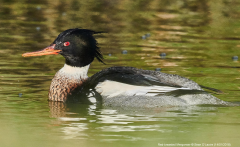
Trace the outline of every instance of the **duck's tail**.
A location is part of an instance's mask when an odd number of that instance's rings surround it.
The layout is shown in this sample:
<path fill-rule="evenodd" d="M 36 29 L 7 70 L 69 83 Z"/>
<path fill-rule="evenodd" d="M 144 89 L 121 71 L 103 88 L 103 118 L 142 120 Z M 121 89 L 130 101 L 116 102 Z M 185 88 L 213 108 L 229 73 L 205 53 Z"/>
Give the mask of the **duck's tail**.
<path fill-rule="evenodd" d="M 225 93 L 220 90 L 213 88 L 201 85 L 200 86 L 200 87 L 206 89 L 210 90 L 214 92 L 217 92 L 219 94 Z"/>

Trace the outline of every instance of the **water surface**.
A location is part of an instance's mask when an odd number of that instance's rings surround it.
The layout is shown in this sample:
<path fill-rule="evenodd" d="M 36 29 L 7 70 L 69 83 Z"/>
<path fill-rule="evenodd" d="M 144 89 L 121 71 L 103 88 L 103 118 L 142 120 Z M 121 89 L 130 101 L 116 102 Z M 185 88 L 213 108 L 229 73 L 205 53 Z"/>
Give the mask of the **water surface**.
<path fill-rule="evenodd" d="M 220 0 L 216 1 L 196 0 L 182 0 L 174 1 L 162 0 L 122 1 L 118 0 L 110 1 L 99 1 L 95 0 L 85 1 L 76 0 L 64 1 L 51 1 L 47 0 L 39 1 L 28 1 L 0 0 L 0 131 L 0 142 L 3 147 L 22 146 L 28 147 L 37 146 L 144 146 L 159 146 L 166 144 L 201 144 L 228 143 L 219 145 L 226 145 L 237 146 L 239 141 L 240 118 L 239 107 L 226 107 L 200 106 L 165 108 L 150 110 L 124 108 L 105 108 L 92 105 L 52 103 L 47 101 L 47 96 L 50 83 L 53 76 L 64 65 L 64 58 L 60 56 L 47 56 L 27 58 L 20 57 L 22 53 L 41 49 L 51 44 L 59 33 L 64 30 L 78 27 L 106 32 L 96 35 L 107 65 L 94 61 L 90 67 L 89 76 L 104 68 L 118 65 L 123 66 L 131 66 L 144 69 L 153 70 L 160 67 L 162 72 L 180 75 L 191 79 L 200 84 L 222 90 L 225 93 L 219 94 L 213 93 L 214 96 L 226 101 L 239 102 L 240 89 L 239 60 L 232 61 L 232 57 L 240 55 L 239 47 L 240 35 L 240 3 L 236 0 Z M 158 56 L 162 53 L 167 53 L 165 58 Z M 128 54 L 121 54 L 125 49 Z"/>

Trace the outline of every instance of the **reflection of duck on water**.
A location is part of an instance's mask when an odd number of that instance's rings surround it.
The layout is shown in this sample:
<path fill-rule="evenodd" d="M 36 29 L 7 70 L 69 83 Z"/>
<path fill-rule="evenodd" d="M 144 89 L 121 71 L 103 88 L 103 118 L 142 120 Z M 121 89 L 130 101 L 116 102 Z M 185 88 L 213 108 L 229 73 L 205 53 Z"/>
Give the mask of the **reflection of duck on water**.
<path fill-rule="evenodd" d="M 40 51 L 32 52 L 23 54 L 24 57 L 57 54 L 61 54 L 66 60 L 64 67 L 58 71 L 53 79 L 50 87 L 49 96 L 49 101 L 60 101 L 64 102 L 69 101 L 78 101 L 86 103 L 91 103 L 100 102 L 105 105 L 118 106 L 149 107 L 172 106 L 182 106 L 200 104 L 221 104 L 225 105 L 229 104 L 207 93 L 196 83 L 186 78 L 180 76 L 153 71 L 138 69 L 131 67 L 111 67 L 103 70 L 88 78 L 87 73 L 90 65 L 95 57 L 101 62 L 103 63 L 103 58 L 101 52 L 97 46 L 97 42 L 93 36 L 96 32 L 84 29 L 70 29 L 61 33 L 51 45 Z"/>
<path fill-rule="evenodd" d="M 136 138 L 136 134 L 129 133 L 130 130 L 132 132 L 137 131 L 138 136 L 141 131 L 144 135 L 139 136 L 146 136 L 146 131 L 151 131 L 165 133 L 175 132 L 177 128 L 178 131 L 180 126 L 186 128 L 186 122 L 198 122 L 196 119 L 204 120 L 202 116 L 216 116 L 218 112 L 219 107 L 201 107 L 197 106 L 177 107 L 169 107 L 149 108 L 117 107 L 102 107 L 101 105 L 91 104 L 67 103 L 53 101 L 49 101 L 50 117 L 57 118 L 52 120 L 50 126 L 56 128 L 60 130 L 62 134 L 60 135 L 65 139 L 91 139 L 96 138 L 95 139 L 103 141 L 103 139 L 112 139 L 112 137 L 120 140 L 124 139 L 123 135 L 128 138 L 131 137 Z M 126 132 L 125 133 L 118 136 L 119 132 Z M 109 133 L 110 132 L 118 132 L 118 133 Z M 203 125 L 206 126 L 205 122 Z M 179 127 L 176 127 L 177 124 Z"/>

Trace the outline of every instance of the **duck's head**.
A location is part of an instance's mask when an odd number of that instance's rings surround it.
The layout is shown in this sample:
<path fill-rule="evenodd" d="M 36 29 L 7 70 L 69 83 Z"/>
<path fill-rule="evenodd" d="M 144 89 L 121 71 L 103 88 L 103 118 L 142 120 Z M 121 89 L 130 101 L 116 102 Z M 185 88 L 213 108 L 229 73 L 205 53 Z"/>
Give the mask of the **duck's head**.
<path fill-rule="evenodd" d="M 97 46 L 97 42 L 93 36 L 93 34 L 99 33 L 91 30 L 84 29 L 80 29 L 76 28 L 77 29 L 69 29 L 64 31 L 58 35 L 58 36 L 52 44 L 42 50 L 33 52 L 25 53 L 22 55 L 23 57 L 36 56 L 48 55 L 57 54 L 61 54 L 66 60 L 66 64 L 71 65 L 69 66 L 83 67 L 90 64 L 94 59 L 95 56 L 100 62 L 105 63 L 102 61 L 103 57 L 98 47 Z"/>

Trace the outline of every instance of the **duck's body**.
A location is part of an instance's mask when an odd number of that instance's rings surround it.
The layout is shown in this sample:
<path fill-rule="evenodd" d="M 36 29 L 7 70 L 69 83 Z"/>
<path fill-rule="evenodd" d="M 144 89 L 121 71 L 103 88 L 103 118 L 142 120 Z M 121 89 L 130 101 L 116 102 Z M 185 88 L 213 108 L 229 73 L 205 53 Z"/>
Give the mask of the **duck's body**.
<path fill-rule="evenodd" d="M 105 105 L 118 106 L 134 106 L 147 107 L 174 106 L 178 106 L 198 104 L 228 104 L 207 93 L 195 82 L 186 78 L 180 76 L 154 71 L 144 70 L 131 67 L 112 67 L 103 70 L 88 78 L 87 74 L 89 67 L 95 56 L 102 63 L 102 56 L 95 40 L 92 35 L 96 32 L 90 30 L 80 29 L 70 29 L 61 33 L 53 43 L 48 47 L 41 51 L 23 54 L 23 56 L 34 56 L 54 54 L 60 54 L 64 56 L 66 60 L 64 67 L 57 72 L 52 81 L 49 92 L 49 100 L 54 101 L 60 101 L 64 102 L 69 101 L 77 101 L 94 103 L 95 102 L 100 102 Z"/>
<path fill-rule="evenodd" d="M 49 95 L 49 100 L 56 101 L 70 101 L 88 103 L 101 103 L 106 106 L 113 106 L 136 107 L 149 107 L 176 106 L 183 106 L 203 104 L 211 104 L 226 105 L 229 104 L 209 94 L 202 89 L 198 84 L 193 81 L 183 77 L 176 75 L 168 74 L 160 72 L 139 69 L 131 67 L 111 67 L 103 70 L 97 73 L 90 77 L 86 77 L 86 74 L 81 74 L 80 78 L 73 80 L 74 70 L 77 72 L 81 69 L 84 71 L 88 68 L 86 67 L 77 69 L 75 67 L 72 69 L 65 64 L 64 67 L 58 72 L 56 74 L 52 81 L 50 88 Z M 72 72 L 61 76 L 60 72 L 63 72 L 63 69 L 67 69 Z M 75 81 L 75 84 L 72 84 L 72 81 Z"/>

